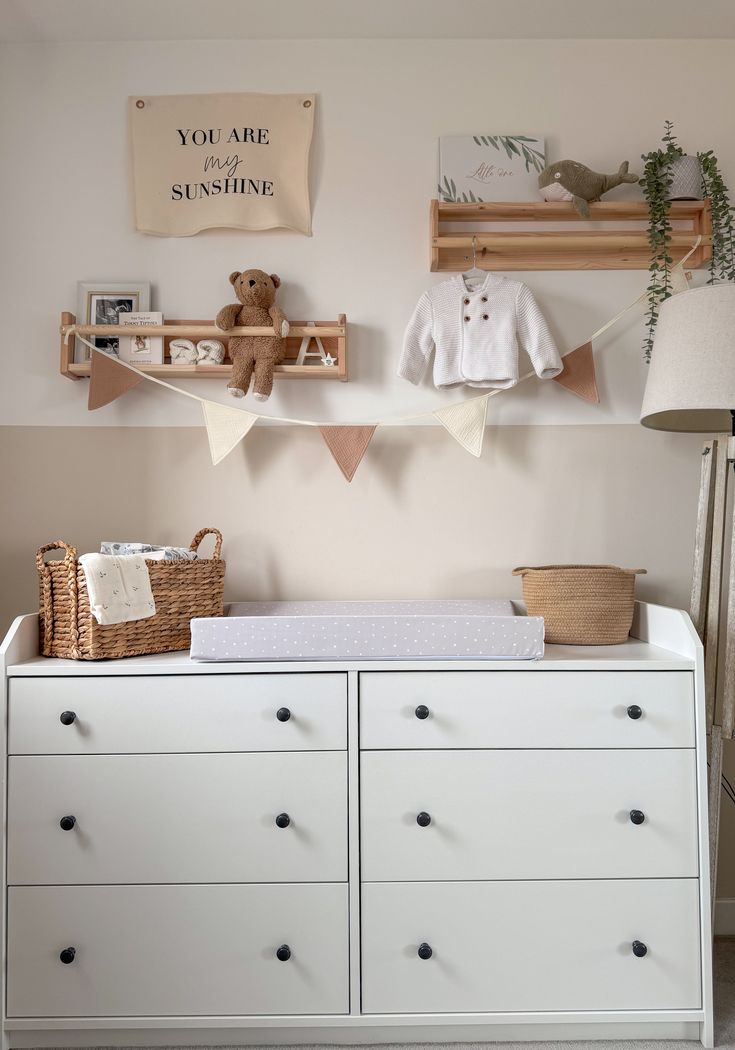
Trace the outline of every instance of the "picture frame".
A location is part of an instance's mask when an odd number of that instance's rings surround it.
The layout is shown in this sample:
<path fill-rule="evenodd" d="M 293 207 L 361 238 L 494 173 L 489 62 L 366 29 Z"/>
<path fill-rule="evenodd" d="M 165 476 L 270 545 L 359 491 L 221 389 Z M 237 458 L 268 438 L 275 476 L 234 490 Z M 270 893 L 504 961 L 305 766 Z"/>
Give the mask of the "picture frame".
<path fill-rule="evenodd" d="M 77 323 L 85 325 L 118 324 L 120 313 L 130 313 L 150 310 L 150 281 L 128 281 L 126 282 L 77 282 Z M 120 338 L 126 337 L 113 337 L 93 336 L 89 340 L 99 349 L 114 356 L 119 356 Z M 91 349 L 79 340 L 75 340 L 75 363 L 84 363 L 90 361 Z"/>
<path fill-rule="evenodd" d="M 544 137 L 538 134 L 500 135 L 496 134 L 442 136 L 439 140 L 439 180 L 437 188 L 439 200 L 445 203 L 477 203 L 495 201 L 534 201 L 539 199 L 538 176 L 545 166 L 546 149 Z"/>

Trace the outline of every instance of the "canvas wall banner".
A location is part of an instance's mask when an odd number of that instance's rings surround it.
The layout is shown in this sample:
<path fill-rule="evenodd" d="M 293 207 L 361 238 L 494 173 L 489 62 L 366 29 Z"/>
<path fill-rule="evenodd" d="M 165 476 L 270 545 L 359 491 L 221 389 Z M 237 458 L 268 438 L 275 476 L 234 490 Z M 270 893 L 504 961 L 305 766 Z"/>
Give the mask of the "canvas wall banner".
<path fill-rule="evenodd" d="M 308 167 L 315 108 L 315 95 L 233 93 L 218 94 L 130 97 L 129 105 L 132 146 L 136 228 L 141 232 L 166 236 L 188 236 L 213 227 L 258 230 L 285 228 L 311 235 L 311 214 L 308 183 Z"/>

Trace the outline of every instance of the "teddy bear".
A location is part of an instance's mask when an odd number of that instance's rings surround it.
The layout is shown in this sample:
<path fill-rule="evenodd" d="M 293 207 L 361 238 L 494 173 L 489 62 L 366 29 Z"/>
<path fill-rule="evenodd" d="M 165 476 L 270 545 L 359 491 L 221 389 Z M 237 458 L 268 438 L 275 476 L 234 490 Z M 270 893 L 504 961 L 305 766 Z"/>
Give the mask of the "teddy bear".
<path fill-rule="evenodd" d="M 216 316 L 216 326 L 225 331 L 242 326 L 273 327 L 273 334 L 265 336 L 237 336 L 229 340 L 229 355 L 232 361 L 232 376 L 227 388 L 232 396 L 243 397 L 248 390 L 252 376 L 254 397 L 260 401 L 266 401 L 272 392 L 274 367 L 285 358 L 285 339 L 289 331 L 289 323 L 282 311 L 275 303 L 276 291 L 282 282 L 276 274 L 269 275 L 258 269 L 232 272 L 229 278 L 239 302 L 225 306 Z"/>

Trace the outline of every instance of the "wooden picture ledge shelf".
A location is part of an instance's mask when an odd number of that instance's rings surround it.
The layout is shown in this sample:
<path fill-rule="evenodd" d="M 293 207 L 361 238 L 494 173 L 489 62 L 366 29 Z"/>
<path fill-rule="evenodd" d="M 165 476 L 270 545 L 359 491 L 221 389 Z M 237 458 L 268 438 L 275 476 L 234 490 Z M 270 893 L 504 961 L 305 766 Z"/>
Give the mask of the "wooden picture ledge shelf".
<path fill-rule="evenodd" d="M 91 341 L 94 336 L 129 336 L 133 333 L 145 335 L 159 335 L 164 337 L 164 364 L 138 364 L 140 372 L 167 379 L 177 378 L 218 379 L 227 378 L 231 373 L 231 363 L 219 364 L 179 364 L 170 360 L 169 344 L 172 338 L 185 338 L 195 342 L 204 339 L 217 339 L 224 343 L 227 352 L 230 338 L 239 335 L 271 335 L 272 328 L 235 328 L 227 332 L 221 330 L 210 321 L 169 320 L 160 326 L 145 326 L 79 325 L 77 331 Z M 347 324 L 345 315 L 340 315 L 336 321 L 316 322 L 292 322 L 286 342 L 286 360 L 275 367 L 276 377 L 347 381 Z M 91 362 L 75 362 L 75 338 L 73 334 L 66 338 L 69 328 L 76 324 L 73 313 L 65 312 L 61 316 L 60 373 L 70 379 L 75 380 L 90 376 Z M 295 361 L 298 355 L 302 340 L 306 336 L 320 338 L 325 353 L 334 357 L 334 365 L 323 365 L 316 356 L 309 359 L 314 363 L 297 365 Z M 308 354 L 318 353 L 316 343 L 311 343 L 308 348 Z"/>
<path fill-rule="evenodd" d="M 650 258 L 647 227 L 648 207 L 645 202 L 599 202 L 590 205 L 590 220 L 582 220 L 570 202 L 446 203 L 432 200 L 430 215 L 430 270 L 440 272 L 462 272 L 472 266 L 473 238 L 476 246 L 476 264 L 480 269 L 498 271 L 629 269 L 648 269 Z M 686 264 L 694 268 L 701 266 L 711 258 L 711 212 L 709 200 L 672 202 L 670 213 L 672 224 L 671 255 L 675 262 L 683 258 L 700 235 L 701 244 Z M 519 224 L 531 225 L 531 229 L 513 229 Z M 447 223 L 460 228 L 448 231 Z"/>

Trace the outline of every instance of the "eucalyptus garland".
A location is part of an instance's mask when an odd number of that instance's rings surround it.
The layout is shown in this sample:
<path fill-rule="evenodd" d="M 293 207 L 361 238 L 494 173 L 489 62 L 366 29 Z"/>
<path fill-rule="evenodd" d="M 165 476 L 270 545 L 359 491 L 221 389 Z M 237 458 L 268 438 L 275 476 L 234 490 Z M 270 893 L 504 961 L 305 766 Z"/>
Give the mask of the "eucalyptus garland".
<path fill-rule="evenodd" d="M 674 134 L 672 122 L 666 121 L 662 140 L 664 147 L 643 155 L 644 169 L 640 184 L 649 209 L 648 237 L 651 255 L 647 293 L 646 333 L 643 344 L 645 360 L 650 361 L 660 306 L 672 294 L 670 272 L 673 261 L 670 250 L 671 232 L 669 192 L 673 177 L 672 169 L 675 161 L 685 155 Z M 708 283 L 735 281 L 735 241 L 729 193 L 720 171 L 717 157 L 710 151 L 696 153 L 701 167 L 703 196 L 710 199 L 712 226 L 712 248 Z"/>
<path fill-rule="evenodd" d="M 646 334 L 644 341 L 644 352 L 646 361 L 650 361 L 654 335 L 661 303 L 671 296 L 670 267 L 673 261 L 670 252 L 671 229 L 669 192 L 672 181 L 672 162 L 684 155 L 676 139 L 671 122 L 665 121 L 664 147 L 643 155 L 644 169 L 640 182 L 649 210 L 648 237 L 651 255 L 647 293 Z"/>
<path fill-rule="evenodd" d="M 735 281 L 735 245 L 733 229 L 732 208 L 730 204 L 728 190 L 720 173 L 718 161 L 712 150 L 697 154 L 701 166 L 704 195 L 710 199 L 712 222 L 712 253 L 709 266 L 710 274 L 708 284 L 723 281 Z"/>

